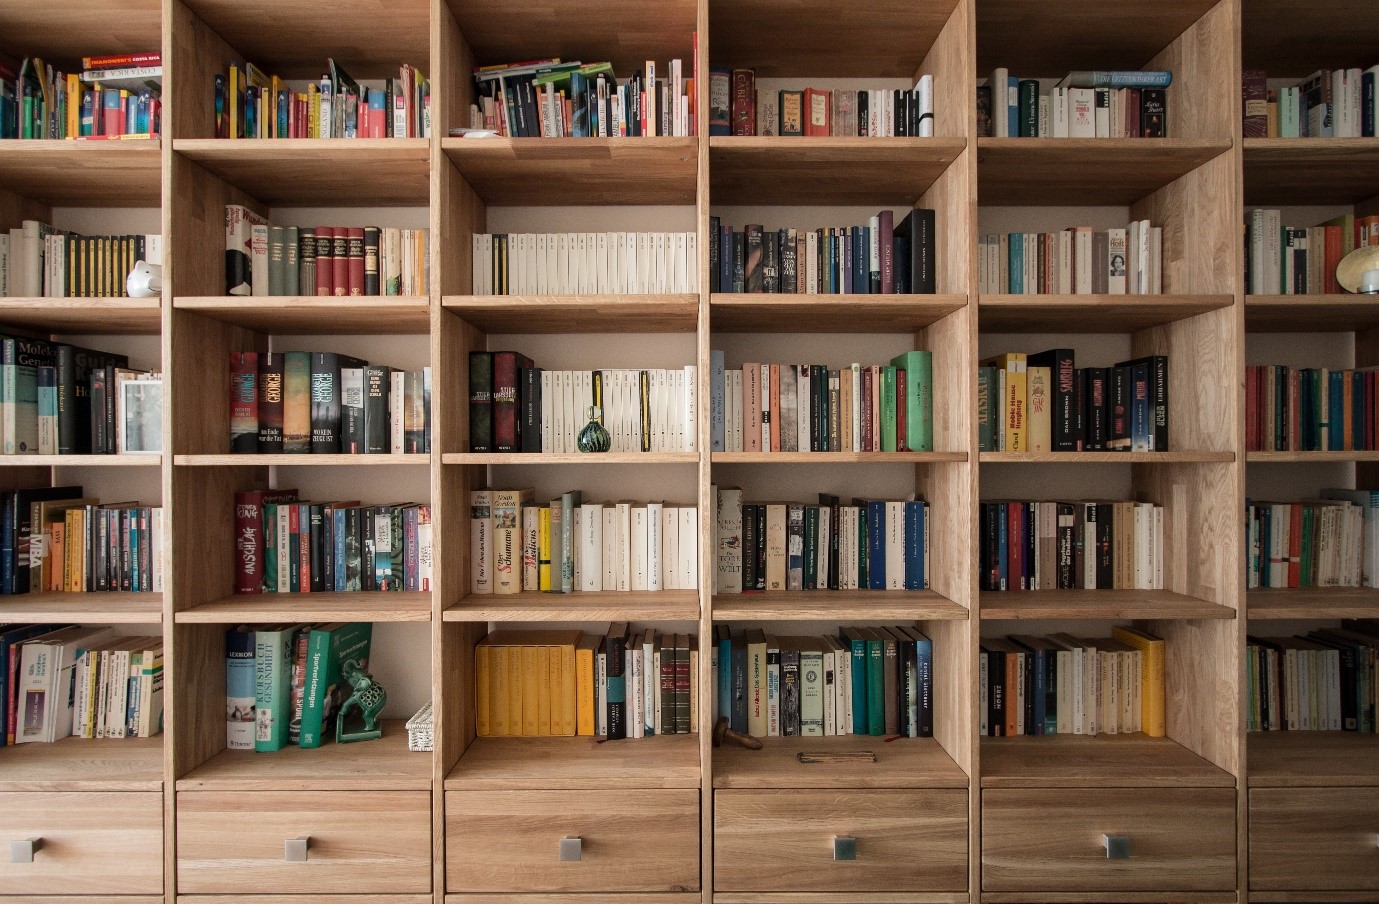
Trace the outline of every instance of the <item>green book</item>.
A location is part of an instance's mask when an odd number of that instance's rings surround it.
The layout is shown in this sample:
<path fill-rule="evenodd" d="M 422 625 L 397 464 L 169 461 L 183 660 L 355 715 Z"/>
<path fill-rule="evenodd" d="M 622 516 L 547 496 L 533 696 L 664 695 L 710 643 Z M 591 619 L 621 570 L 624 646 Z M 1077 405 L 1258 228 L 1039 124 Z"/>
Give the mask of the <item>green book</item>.
<path fill-rule="evenodd" d="M 886 727 L 886 689 L 884 662 L 884 641 L 882 633 L 877 629 L 866 629 L 867 653 L 868 733 L 873 736 L 884 736 Z"/>
<path fill-rule="evenodd" d="M 311 453 L 311 420 L 310 416 L 311 396 L 311 352 L 284 352 L 283 405 L 283 453 Z"/>
<path fill-rule="evenodd" d="M 334 728 L 333 720 L 340 704 L 349 696 L 350 690 L 341 686 L 342 665 L 345 661 L 354 660 L 367 670 L 373 623 L 329 623 L 313 629 L 308 640 L 302 721 L 299 746 L 303 748 L 318 748 Z"/>
<path fill-rule="evenodd" d="M 906 388 L 904 403 L 907 416 L 906 433 L 906 443 L 910 452 L 933 452 L 932 389 L 932 355 L 930 351 L 916 350 L 903 353 L 893 358 L 890 363 L 905 372 Z"/>
<path fill-rule="evenodd" d="M 278 625 L 259 628 L 255 632 L 254 661 L 255 713 L 254 749 L 259 752 L 271 752 L 283 748 L 287 743 L 290 718 L 291 648 L 295 627 Z"/>
<path fill-rule="evenodd" d="M 820 508 L 816 506 L 805 506 L 804 512 L 803 586 L 807 590 L 817 589 L 818 584 L 819 524 Z"/>
<path fill-rule="evenodd" d="M 560 572 L 561 592 L 566 593 L 574 592 L 574 548 L 579 538 L 574 534 L 573 513 L 582 506 L 582 491 L 571 491 L 562 494 L 561 501 L 562 518 L 560 523 L 561 543 Z"/>
<path fill-rule="evenodd" d="M 897 401 L 896 396 L 897 368 L 891 364 L 882 369 L 881 404 L 881 436 L 883 452 L 897 452 L 896 420 L 897 416 Z"/>
<path fill-rule="evenodd" d="M 979 431 L 979 451 L 996 451 L 995 438 L 995 422 L 991 401 L 993 392 L 994 372 L 993 368 L 983 366 L 978 368 L 977 377 L 977 416 Z"/>
<path fill-rule="evenodd" d="M 840 631 L 840 642 L 850 650 L 851 658 L 851 694 L 853 718 L 852 734 L 862 735 L 869 734 L 867 666 L 867 643 L 862 633 L 863 629 L 855 628 L 845 628 Z"/>

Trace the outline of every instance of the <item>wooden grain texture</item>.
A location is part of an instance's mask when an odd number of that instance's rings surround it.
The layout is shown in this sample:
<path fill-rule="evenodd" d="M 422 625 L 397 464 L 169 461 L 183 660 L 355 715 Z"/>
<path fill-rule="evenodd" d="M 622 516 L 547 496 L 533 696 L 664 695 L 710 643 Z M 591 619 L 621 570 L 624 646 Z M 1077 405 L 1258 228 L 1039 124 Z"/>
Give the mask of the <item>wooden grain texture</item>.
<path fill-rule="evenodd" d="M 479 329 L 491 333 L 515 334 L 582 333 L 676 333 L 694 331 L 698 317 L 698 295 L 690 294 L 610 294 L 604 295 L 486 296 L 463 295 L 444 297 L 443 306 Z"/>
<path fill-rule="evenodd" d="M 1240 129 L 1239 53 L 1239 9 L 1235 2 L 1220 2 L 1201 7 L 1198 0 L 1185 0 L 1203 11 L 1174 41 L 1143 65 L 1145 69 L 1172 71 L 1174 80 L 1166 91 L 1170 134 L 1181 139 L 1228 139 L 1238 134 Z M 1237 163 L 1233 154 L 1216 159 L 1225 167 L 1233 171 Z M 1155 4 L 1155 13 L 1166 14 L 1173 4 Z M 1238 196 L 1232 191 L 1217 197 L 1231 202 Z"/>
<path fill-rule="evenodd" d="M 979 324 L 983 332 L 1038 332 L 1099 333 L 1132 332 L 1190 318 L 1202 313 L 1230 306 L 1234 301 L 1231 295 L 1017 295 L 981 295 L 979 302 Z"/>
<path fill-rule="evenodd" d="M 228 595 L 177 612 L 175 618 L 179 624 L 221 624 L 232 625 L 239 622 L 262 624 L 284 621 L 321 621 L 428 622 L 431 617 L 431 594 L 425 591 L 389 592 L 269 593 Z"/>
<path fill-rule="evenodd" d="M 1288 0 L 1249 0 L 1244 5 L 1242 44 L 1243 58 L 1246 66 L 1268 68 L 1271 77 L 1305 77 L 1322 63 L 1338 66 L 1359 66 L 1369 59 L 1379 38 L 1379 28 L 1371 18 L 1355 15 L 1356 6 L 1344 0 L 1317 0 L 1300 9 Z"/>
<path fill-rule="evenodd" d="M 178 791 L 301 791 L 405 791 L 430 789 L 430 754 L 407 750 L 407 734 L 402 720 L 386 720 L 383 724 L 384 736 L 376 741 L 342 744 L 329 740 L 320 748 L 307 750 L 292 745 L 270 755 L 224 750 L 176 782 Z"/>
<path fill-rule="evenodd" d="M 1240 215 L 1229 205 L 1208 205 L 1200 203 L 1203 197 L 1233 197 L 1237 178 L 1232 154 L 1214 158 L 1131 206 L 1131 219 L 1150 219 L 1154 225 L 1162 226 L 1162 289 L 1165 294 L 1218 295 L 1235 293 L 1238 277 L 1232 268 L 1223 267 L 1220 262 L 1234 260 L 1241 238 Z M 1202 315 L 1210 320 L 1213 315 Z"/>
<path fill-rule="evenodd" d="M 957 891 L 967 888 L 967 794 L 957 790 L 887 790 L 879 791 L 719 790 L 714 797 L 715 891 L 867 892 L 872 891 Z M 833 842 L 839 835 L 856 838 L 856 860 L 833 860 Z"/>
<path fill-rule="evenodd" d="M 297 296 L 253 297 L 213 297 L 179 297 L 174 300 L 174 308 L 200 313 L 210 318 L 249 329 L 278 334 L 423 334 L 429 331 L 429 303 L 425 296 L 374 296 L 340 297 Z"/>
<path fill-rule="evenodd" d="M 1233 776 L 1168 738 L 1150 738 L 1141 733 L 1121 735 L 982 738 L 982 787 L 989 789 L 1067 789 L 1109 787 L 1113 788 L 1234 787 Z"/>
<path fill-rule="evenodd" d="M 803 789 L 845 791 L 864 789 L 968 789 L 968 777 L 936 740 L 930 739 L 846 735 L 825 738 L 777 737 L 765 738 L 763 750 L 753 752 L 734 745 L 714 749 L 712 786 L 716 789 Z M 845 760 L 805 764 L 798 761 L 797 754 L 803 752 L 872 752 L 877 761 Z"/>
<path fill-rule="evenodd" d="M 1076 892 L 981 892 L 979 899 L 982 904 L 1162 904 L 1165 892 L 1122 891 Z M 1195 904 L 1236 904 L 1238 897 L 1235 891 L 1219 892 L 1194 892 L 1191 899 Z"/>
<path fill-rule="evenodd" d="M 1104 620 L 1141 619 L 1235 619 L 1236 613 L 1232 608 L 1168 591 L 1123 590 L 1050 590 L 1022 592 L 1004 592 L 982 591 L 981 596 L 981 618 L 986 619 L 1081 619 Z"/>
<path fill-rule="evenodd" d="M 967 462 L 968 456 L 966 451 L 954 452 L 713 452 L 711 458 L 713 464 L 776 464 L 789 465 L 812 464 L 921 464 L 941 462 Z"/>
<path fill-rule="evenodd" d="M 697 590 L 674 590 L 645 593 L 611 592 L 583 592 L 559 594 L 526 591 L 517 594 L 467 595 L 443 611 L 446 621 L 562 622 L 615 621 L 697 621 L 699 617 L 699 595 Z"/>
<path fill-rule="evenodd" d="M 1374 463 L 1379 461 L 1379 451 L 1351 451 L 1283 452 L 1261 451 L 1250 451 L 1246 453 L 1246 462 L 1256 464 L 1347 462 Z"/>
<path fill-rule="evenodd" d="M 713 904 L 967 904 L 970 896 L 965 892 L 881 892 L 859 893 L 787 892 L 719 892 L 712 895 Z"/>
<path fill-rule="evenodd" d="M 23 195 L 37 202 L 57 206 L 108 207 L 158 207 L 161 199 L 161 171 L 159 142 L 155 140 L 97 141 L 26 140 L 8 142 L 0 159 L 0 187 Z"/>
<path fill-rule="evenodd" d="M 183 155 L 171 154 L 168 176 L 169 193 L 182 199 L 181 203 L 171 205 L 166 218 L 169 232 L 165 250 L 164 290 L 180 296 L 213 296 L 226 291 L 224 246 L 225 208 L 227 204 L 241 204 L 266 218 L 269 211 L 265 205 Z M 175 316 L 165 329 L 173 329 L 185 324 L 189 330 L 199 322 Z"/>
<path fill-rule="evenodd" d="M 1248 735 L 1249 784 L 1251 788 L 1379 787 L 1379 737 L 1371 733 L 1328 731 L 1302 732 L 1255 732 Z"/>
<path fill-rule="evenodd" d="M 31 622 L 74 622 L 94 624 L 131 624 L 156 625 L 162 622 L 163 593 L 147 592 L 94 592 L 90 593 L 29 593 L 4 597 L 0 602 L 0 622 L 10 623 Z"/>
<path fill-rule="evenodd" d="M 174 140 L 175 153 L 195 162 L 264 204 L 324 207 L 407 206 L 428 204 L 428 140 L 417 138 L 325 139 L 246 139 L 182 138 Z"/>
<path fill-rule="evenodd" d="M 1148 631 L 1165 640 L 1166 725 L 1168 737 L 1227 772 L 1243 777 L 1244 757 L 1239 686 L 1243 668 L 1242 660 L 1244 625 L 1240 620 L 1155 620 L 1142 623 Z M 1230 602 L 1234 604 L 1238 598 L 1233 592 Z"/>
<path fill-rule="evenodd" d="M 490 453 L 446 452 L 442 457 L 444 465 L 485 465 L 494 466 L 511 465 L 566 466 L 573 465 L 584 466 L 603 465 L 677 466 L 697 464 L 697 454 L 688 452 L 556 453 Z"/>
<path fill-rule="evenodd" d="M 348 895 L 273 895 L 274 904 L 432 904 L 433 898 L 428 894 L 409 895 L 405 894 L 352 894 Z M 242 904 L 244 897 L 237 895 L 178 895 L 178 904 Z M 124 904 L 123 898 L 119 904 Z"/>
<path fill-rule="evenodd" d="M 160 30 L 160 0 L 112 0 L 100 3 L 101 16 L 93 16 L 90 0 L 52 0 L 40 9 L 23 5 L 6 5 L 0 11 L 0 48 L 14 56 L 34 55 L 55 60 L 79 60 L 82 55 L 136 52 L 157 49 Z"/>
<path fill-rule="evenodd" d="M 161 792 L 163 787 L 162 775 L 163 737 L 159 735 L 151 738 L 135 738 L 95 740 L 70 737 L 51 744 L 18 744 L 0 748 L 0 791 L 107 792 Z M 20 802 L 42 803 L 45 799 L 41 797 L 14 799 Z"/>
<path fill-rule="evenodd" d="M 701 900 L 700 893 L 689 892 L 592 894 L 564 893 L 518 893 L 505 892 L 494 894 L 451 894 L 443 896 L 445 904 L 606 904 L 611 901 L 615 904 L 692 904 Z"/>
<path fill-rule="evenodd" d="M 685 735 L 661 735 L 624 744 L 598 741 L 587 737 L 518 738 L 476 738 L 465 751 L 464 755 L 445 779 L 446 791 L 558 790 L 569 791 L 593 791 L 617 787 L 660 790 L 700 788 L 698 735 Z"/>
<path fill-rule="evenodd" d="M 473 51 L 456 21 L 454 13 L 447 0 L 429 0 L 431 22 L 431 59 L 436 63 L 428 73 L 431 77 L 431 122 L 434 135 L 445 136 L 452 126 L 469 126 L 469 105 L 475 101 L 475 86 L 471 76 L 475 63 Z"/>
<path fill-rule="evenodd" d="M 0 888 L 11 894 L 88 894 L 92 895 L 157 894 L 163 890 L 162 847 L 163 843 L 162 796 L 159 792 L 38 793 L 0 793 L 0 812 L 6 813 L 2 837 L 8 842 L 37 837 L 43 843 L 30 863 L 13 863 L 8 856 L 0 861 Z"/>
<path fill-rule="evenodd" d="M 168 23 L 164 31 L 164 48 L 165 84 L 163 136 L 177 138 L 192 137 L 209 138 L 215 135 L 213 104 L 206 102 L 205 86 L 214 84 L 215 75 L 227 72 L 230 63 L 243 60 L 238 51 L 229 44 L 182 0 L 164 0 Z"/>
<path fill-rule="evenodd" d="M 713 600 L 713 618 L 718 621 L 763 621 L 786 620 L 794 621 L 949 620 L 965 620 L 969 616 L 966 608 L 933 590 L 913 591 L 830 591 L 816 590 L 714 595 Z"/>
<path fill-rule="evenodd" d="M 293 467 L 347 467 L 413 467 L 430 465 L 430 456 L 423 453 L 396 453 L 374 454 L 332 453 L 326 454 L 298 453 L 233 453 L 229 454 L 195 454 L 174 456 L 174 464 L 178 467 L 237 467 L 260 466 Z"/>
<path fill-rule="evenodd" d="M 672 137 L 610 138 L 442 138 L 442 149 L 463 177 L 485 203 L 508 205 L 549 205 L 554 197 L 564 205 L 644 204 L 688 204 L 694 200 L 698 138 Z"/>
<path fill-rule="evenodd" d="M 1334 892 L 1310 890 L 1299 892 L 1281 892 L 1261 891 L 1251 889 L 1247 900 L 1253 904 L 1374 904 L 1379 901 L 1379 892 L 1351 891 Z"/>
<path fill-rule="evenodd" d="M 934 107 L 934 136 L 942 138 L 954 137 L 966 140 L 975 134 L 975 105 L 966 101 L 975 96 L 976 83 L 971 62 L 974 57 L 974 30 L 972 26 L 972 3 L 960 0 L 953 7 L 937 36 L 912 75 L 916 83 L 922 75 L 933 75 Z"/>
<path fill-rule="evenodd" d="M 1358 587 L 1354 588 L 1250 589 L 1245 595 L 1250 620 L 1371 618 L 1379 617 L 1379 589 Z"/>
<path fill-rule="evenodd" d="M 1230 463 L 1237 457 L 1233 451 L 1208 451 L 1128 452 L 1111 451 L 1055 452 L 993 452 L 986 451 L 978 453 L 980 464 L 1091 464 L 1095 463 L 1126 464 L 1189 464 Z"/>
<path fill-rule="evenodd" d="M 1372 298 L 1360 295 L 1341 294 L 1333 295 L 1246 295 L 1244 309 L 1247 328 L 1253 332 L 1286 332 L 1351 331 L 1372 329 L 1379 325 L 1379 307 Z"/>
<path fill-rule="evenodd" d="M 1379 892 L 1379 848 L 1374 841 L 1379 833 L 1379 788 L 1254 789 L 1249 792 L 1249 881 L 1251 890 L 1292 891 L 1346 891 Z"/>
<path fill-rule="evenodd" d="M 447 791 L 447 890 L 488 892 L 511 891 L 542 892 L 672 892 L 698 889 L 699 793 L 695 790 L 634 790 L 606 789 L 598 791 Z M 582 859 L 563 862 L 559 859 L 559 842 L 569 836 L 583 839 Z"/>
<path fill-rule="evenodd" d="M 851 333 L 916 332 L 966 306 L 965 295 L 886 295 L 864 294 L 829 295 L 744 293 L 712 293 L 710 313 L 713 332 L 734 333 L 777 332 L 787 325 L 790 332 Z"/>
<path fill-rule="evenodd" d="M 1248 138 L 1243 143 L 1245 200 L 1246 205 L 1353 204 L 1379 195 L 1379 177 L 1375 174 L 1379 163 L 1379 138 Z"/>
<path fill-rule="evenodd" d="M 979 199 L 983 204 L 1005 206 L 1045 206 L 1065 203 L 1071 195 L 1084 205 L 1126 206 L 1171 183 L 1211 159 L 1232 150 L 1229 137 L 1207 139 L 1155 138 L 978 138 L 978 169 Z"/>
<path fill-rule="evenodd" d="M 1173 448 L 1211 452 L 1235 452 L 1236 425 L 1242 421 L 1238 388 L 1242 387 L 1243 349 L 1236 348 L 1235 335 L 1238 313 L 1229 307 L 1133 334 L 1132 353 L 1137 356 L 1156 354 L 1170 356 L 1168 398 L 1191 401 L 1189 405 L 1171 405 L 1168 426 Z"/>
<path fill-rule="evenodd" d="M 0 323 L 20 326 L 51 333 L 88 333 L 106 335 L 156 335 L 161 329 L 161 314 L 159 298 L 81 298 L 7 297 L 0 299 Z"/>

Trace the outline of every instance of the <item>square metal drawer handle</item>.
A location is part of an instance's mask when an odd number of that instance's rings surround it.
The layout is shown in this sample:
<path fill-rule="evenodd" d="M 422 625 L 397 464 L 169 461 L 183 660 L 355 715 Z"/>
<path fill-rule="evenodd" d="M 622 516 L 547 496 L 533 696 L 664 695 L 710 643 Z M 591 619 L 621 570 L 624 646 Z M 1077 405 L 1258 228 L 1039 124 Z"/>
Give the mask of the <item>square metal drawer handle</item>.
<path fill-rule="evenodd" d="M 293 839 L 286 839 L 284 843 L 284 860 L 288 862 L 308 862 L 310 839 L 308 835 Z"/>
<path fill-rule="evenodd" d="M 835 836 L 833 840 L 833 860 L 838 861 L 855 861 L 857 857 L 857 839 L 852 836 Z"/>
<path fill-rule="evenodd" d="M 559 860 L 562 862 L 578 862 L 582 860 L 582 838 L 577 836 L 570 836 L 561 839 L 559 845 Z"/>
<path fill-rule="evenodd" d="M 1102 845 L 1106 852 L 1106 859 L 1111 860 L 1121 860 L 1130 859 L 1131 855 L 1130 840 L 1128 836 L 1120 835 L 1102 834 Z"/>
<path fill-rule="evenodd" d="M 41 837 L 35 837 L 19 840 L 10 841 L 10 863 L 33 863 L 35 852 L 42 848 L 43 844 Z"/>

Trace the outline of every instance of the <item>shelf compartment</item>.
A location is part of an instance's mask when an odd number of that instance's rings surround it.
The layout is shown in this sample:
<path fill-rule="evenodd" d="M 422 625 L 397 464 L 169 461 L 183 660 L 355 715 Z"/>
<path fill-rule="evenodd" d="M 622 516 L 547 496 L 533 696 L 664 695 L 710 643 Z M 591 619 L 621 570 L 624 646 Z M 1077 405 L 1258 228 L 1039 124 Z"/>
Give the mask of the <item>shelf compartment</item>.
<path fill-rule="evenodd" d="M 694 464 L 698 462 L 698 454 L 693 452 L 659 453 L 643 453 L 639 452 L 619 453 L 444 453 L 441 462 L 448 465 L 483 465 L 487 466 L 524 465 L 672 465 Z"/>
<path fill-rule="evenodd" d="M 0 456 L 0 467 L 116 467 L 120 468 L 137 467 L 157 467 L 161 465 L 162 457 L 161 453 L 122 453 L 116 454 L 32 455 L 8 455 Z"/>
<path fill-rule="evenodd" d="M 1116 735 L 981 738 L 982 788 L 1194 787 L 1235 787 L 1235 777 L 1168 738 L 1151 738 L 1141 733 Z"/>
<path fill-rule="evenodd" d="M 1215 452 L 1205 451 L 1129 452 L 1105 451 L 1058 452 L 1002 452 L 985 451 L 979 453 L 979 462 L 985 464 L 1065 464 L 1088 463 L 1161 464 L 1193 464 L 1230 463 L 1235 461 L 1235 453 L 1231 451 Z"/>
<path fill-rule="evenodd" d="M 0 749 L 0 792 L 32 791 L 47 792 L 116 792 L 163 791 L 163 734 L 148 738 L 98 739 L 65 738 L 53 743 L 35 743 L 12 745 Z"/>
<path fill-rule="evenodd" d="M 384 720 L 382 739 L 366 742 L 343 744 L 328 740 L 317 750 L 288 746 L 271 753 L 223 750 L 177 780 L 177 791 L 308 791 L 312 790 L 367 791 L 430 790 L 432 758 L 429 753 L 408 751 L 404 720 Z"/>
<path fill-rule="evenodd" d="M 1245 319 L 1247 330 L 1254 332 L 1298 332 L 1353 331 L 1379 326 L 1379 299 L 1369 296 L 1350 294 L 1303 295 L 1246 295 L 1245 300 Z"/>
<path fill-rule="evenodd" d="M 673 590 L 650 592 L 581 592 L 565 593 L 524 592 L 512 594 L 467 595 L 445 610 L 442 618 L 448 622 L 492 621 L 498 622 L 689 621 L 699 619 L 698 590 Z"/>
<path fill-rule="evenodd" d="M 430 464 L 431 455 L 424 453 L 376 454 L 266 454 L 241 453 L 237 454 L 195 454 L 174 456 L 175 466 L 209 467 L 281 466 L 288 467 L 313 467 L 317 466 L 340 467 L 422 466 Z"/>
<path fill-rule="evenodd" d="M 713 754 L 713 788 L 718 789 L 818 789 L 969 788 L 968 776 L 933 738 L 893 738 L 865 735 L 845 735 L 828 737 L 763 737 L 764 748 L 753 752 L 727 742 Z M 796 757 L 799 752 L 871 752 L 876 755 L 876 763 L 849 761 L 819 764 L 801 764 Z"/>
<path fill-rule="evenodd" d="M 162 622 L 163 593 L 143 592 L 43 592 L 12 595 L 0 598 L 0 621 L 16 623 L 23 622 L 140 625 L 156 625 Z"/>
<path fill-rule="evenodd" d="M 256 296 L 245 297 L 225 296 L 221 297 L 181 297 L 174 300 L 174 308 L 207 316 L 219 321 L 263 332 L 282 334 L 424 334 L 430 330 L 429 298 L 425 296 Z"/>
<path fill-rule="evenodd" d="M 429 143 L 428 139 L 388 138 L 380 139 L 177 139 L 173 149 L 267 205 L 344 206 L 350 207 L 424 205 L 429 201 Z M 312 41 L 313 53 L 319 53 L 319 45 Z"/>
<path fill-rule="evenodd" d="M 1231 306 L 1234 300 L 1232 295 L 1050 295 L 992 294 L 980 296 L 978 312 L 980 329 L 985 332 L 1037 332 L 1126 333 L 1168 324 Z"/>
<path fill-rule="evenodd" d="M 966 295 L 880 294 L 809 294 L 713 293 L 709 302 L 712 331 L 730 333 L 786 332 L 797 333 L 912 333 L 924 329 L 947 316 L 966 307 Z"/>
<path fill-rule="evenodd" d="M 1313 205 L 1352 204 L 1379 195 L 1379 138 L 1246 138 L 1243 143 L 1244 193 L 1246 205 Z M 1296 31 L 1287 32 L 1290 43 L 1297 41 Z"/>
<path fill-rule="evenodd" d="M 625 294 L 462 296 L 445 296 L 441 305 L 472 325 L 488 333 L 533 334 L 636 333 L 694 332 L 697 326 L 699 294 Z"/>
<path fill-rule="evenodd" d="M 1379 589 L 1364 587 L 1336 587 L 1332 588 L 1265 588 L 1251 589 L 1246 592 L 1247 615 L 1250 620 L 1379 618 Z"/>
<path fill-rule="evenodd" d="M 559 204 L 564 205 L 683 205 L 695 203 L 699 139 L 691 137 L 592 138 L 496 138 L 474 139 L 442 138 L 442 150 L 477 194 L 488 204 L 523 206 Z"/>
<path fill-rule="evenodd" d="M 1038 591 L 982 591 L 980 597 L 982 620 L 1065 619 L 1235 619 L 1235 611 L 1229 607 L 1165 590 L 1042 590 Z"/>
<path fill-rule="evenodd" d="M 268 593 L 232 595 L 177 612 L 174 621 L 179 624 L 215 624 L 326 621 L 427 622 L 431 617 L 431 592 L 410 592 L 389 592 Z"/>
<path fill-rule="evenodd" d="M 30 55 L 60 60 L 78 58 L 83 54 L 109 54 L 143 52 L 158 49 L 161 24 L 161 0 L 119 0 L 117 15 L 94 15 L 89 0 L 50 0 L 40 7 L 21 4 L 0 5 L 0 35 L 4 36 L 2 49 L 17 57 Z"/>
<path fill-rule="evenodd" d="M 1354 450 L 1350 451 L 1246 451 L 1246 463 L 1324 463 L 1347 462 L 1379 462 L 1379 451 Z"/>
<path fill-rule="evenodd" d="M 1247 738 L 1248 783 L 1249 787 L 1379 786 L 1379 734 L 1337 731 L 1272 731 L 1248 733 Z"/>
<path fill-rule="evenodd" d="M 698 789 L 700 784 L 699 735 L 688 733 L 602 743 L 591 737 L 482 737 L 474 739 L 445 780 L 445 790 L 602 790 L 612 787 L 646 789 Z"/>
<path fill-rule="evenodd" d="M 53 206 L 109 207 L 156 207 L 160 204 L 162 183 L 160 141 L 147 139 L 97 141 L 65 140 L 5 140 L 0 155 L 0 187 L 33 201 Z M 151 47 L 158 48 L 156 27 L 150 41 Z"/>
<path fill-rule="evenodd" d="M 159 298 L 74 298 L 11 297 L 0 299 L 0 322 L 49 333 L 87 333 L 109 335 L 157 335 L 161 328 L 161 311 Z"/>
<path fill-rule="evenodd" d="M 1164 187 L 1217 156 L 1232 149 L 1229 139 L 1126 138 L 997 138 L 978 138 L 978 191 L 980 204 L 996 206 L 1048 206 L 1072 204 L 1083 206 L 1127 206 Z M 1013 46 L 1029 46 L 1023 40 Z"/>
<path fill-rule="evenodd" d="M 908 138 L 736 136 L 710 137 L 711 194 L 715 204 L 748 205 L 914 205 L 966 148 L 966 139 L 936 138 Z M 761 45 L 753 40 L 759 54 Z"/>
<path fill-rule="evenodd" d="M 713 452 L 711 458 L 713 464 L 856 464 L 895 463 L 906 464 L 952 462 L 966 462 L 969 455 L 965 452 Z"/>
<path fill-rule="evenodd" d="M 1242 58 L 1245 68 L 1267 68 L 1271 77 L 1304 77 L 1320 67 L 1355 66 L 1371 60 L 1374 46 L 1379 43 L 1379 25 L 1370 17 L 1355 15 L 1356 7 L 1348 0 L 1320 0 L 1300 6 L 1291 0 L 1251 0 L 1244 6 L 1242 20 Z"/>
<path fill-rule="evenodd" d="M 713 596 L 713 620 L 718 621 L 885 621 L 964 620 L 969 617 L 968 609 L 931 590 L 916 591 L 814 590 L 765 593 L 721 594 Z"/>

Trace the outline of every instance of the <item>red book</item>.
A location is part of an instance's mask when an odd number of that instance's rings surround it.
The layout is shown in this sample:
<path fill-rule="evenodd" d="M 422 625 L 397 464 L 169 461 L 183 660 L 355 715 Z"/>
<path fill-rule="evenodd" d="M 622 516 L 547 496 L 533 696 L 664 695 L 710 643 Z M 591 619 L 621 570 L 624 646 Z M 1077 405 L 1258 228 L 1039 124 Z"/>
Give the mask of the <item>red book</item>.
<path fill-rule="evenodd" d="M 334 228 L 321 226 L 316 228 L 316 296 L 334 296 Z"/>
<path fill-rule="evenodd" d="M 161 56 L 157 51 L 146 53 L 84 57 L 82 61 L 83 70 L 93 70 L 119 68 L 144 67 L 155 67 L 161 65 Z"/>
<path fill-rule="evenodd" d="M 280 490 L 262 490 L 238 492 L 234 497 L 235 541 L 236 555 L 235 594 L 264 593 L 264 538 L 263 509 L 265 504 L 294 501 L 297 497 L 296 489 Z"/>
<path fill-rule="evenodd" d="M 872 409 L 873 383 L 872 369 L 868 367 L 862 369 L 862 396 L 861 409 L 862 451 L 867 452 L 874 451 L 874 433 L 871 413 Z"/>
<path fill-rule="evenodd" d="M 307 593 L 311 591 L 312 578 L 311 559 L 311 549 L 312 545 L 310 533 L 311 513 L 311 503 L 304 503 L 293 507 L 297 514 L 297 522 L 294 528 L 298 535 L 300 568 L 300 592 Z"/>
<path fill-rule="evenodd" d="M 906 440 L 907 434 L 906 372 L 904 368 L 896 368 L 896 452 L 902 452 L 909 451 Z"/>
<path fill-rule="evenodd" d="M 363 227 L 351 227 L 347 229 L 348 273 L 348 295 L 353 296 L 360 296 L 364 294 L 365 270 L 364 232 Z"/>
<path fill-rule="evenodd" d="M 290 569 L 289 573 L 296 571 L 296 587 L 289 581 L 289 589 L 294 592 L 300 591 L 303 583 L 309 584 L 309 579 L 303 582 L 300 570 L 300 550 L 301 542 L 300 519 L 300 505 L 292 504 L 287 507 L 289 537 L 287 549 L 290 557 L 293 553 L 294 549 L 299 550 L 296 559 L 289 562 L 280 562 L 278 567 Z"/>
<path fill-rule="evenodd" d="M 1142 127 L 1141 116 L 1142 104 L 1141 89 L 1135 88 L 1126 89 L 1126 128 L 1125 137 L 1142 137 Z"/>
<path fill-rule="evenodd" d="M 348 229 L 344 227 L 337 227 L 333 229 L 332 252 L 332 284 L 334 296 L 347 296 L 349 292 L 349 246 Z M 321 265 L 318 257 L 317 267 L 319 271 Z"/>
<path fill-rule="evenodd" d="M 494 450 L 498 452 L 521 452 L 518 424 L 520 405 L 518 382 L 518 368 L 532 368 L 532 361 L 520 353 L 508 351 L 493 352 L 492 415 Z M 577 412 L 577 421 L 586 416 L 588 412 Z"/>
<path fill-rule="evenodd" d="M 1247 451 L 1259 451 L 1259 423 L 1258 374 L 1259 368 L 1251 365 L 1247 370 L 1246 390 L 1247 430 Z"/>
<path fill-rule="evenodd" d="M 1289 547 L 1287 554 L 1287 587 L 1297 589 L 1300 585 L 1300 559 L 1301 553 L 1303 505 L 1299 503 L 1290 505 Z"/>
<path fill-rule="evenodd" d="M 1336 269 L 1343 255 L 1341 229 L 1340 225 L 1328 225 L 1323 227 L 1325 231 L 1326 255 L 1325 253 L 1324 272 L 1325 292 L 1329 294 L 1339 294 L 1341 290 L 1336 278 Z"/>
<path fill-rule="evenodd" d="M 733 136 L 754 136 L 756 132 L 756 95 L 753 69 L 733 69 L 732 74 L 731 116 L 732 132 Z"/>
<path fill-rule="evenodd" d="M 804 92 L 804 136 L 820 136 L 827 137 L 831 135 L 831 92 L 826 90 L 811 88 L 806 88 Z"/>
<path fill-rule="evenodd" d="M 1012 502 L 1007 504 L 1008 538 L 1008 554 L 1007 558 L 1008 588 L 1012 590 L 1031 590 L 1026 584 L 1023 577 L 1025 543 L 1024 539 L 1025 519 L 1023 503 Z"/>

